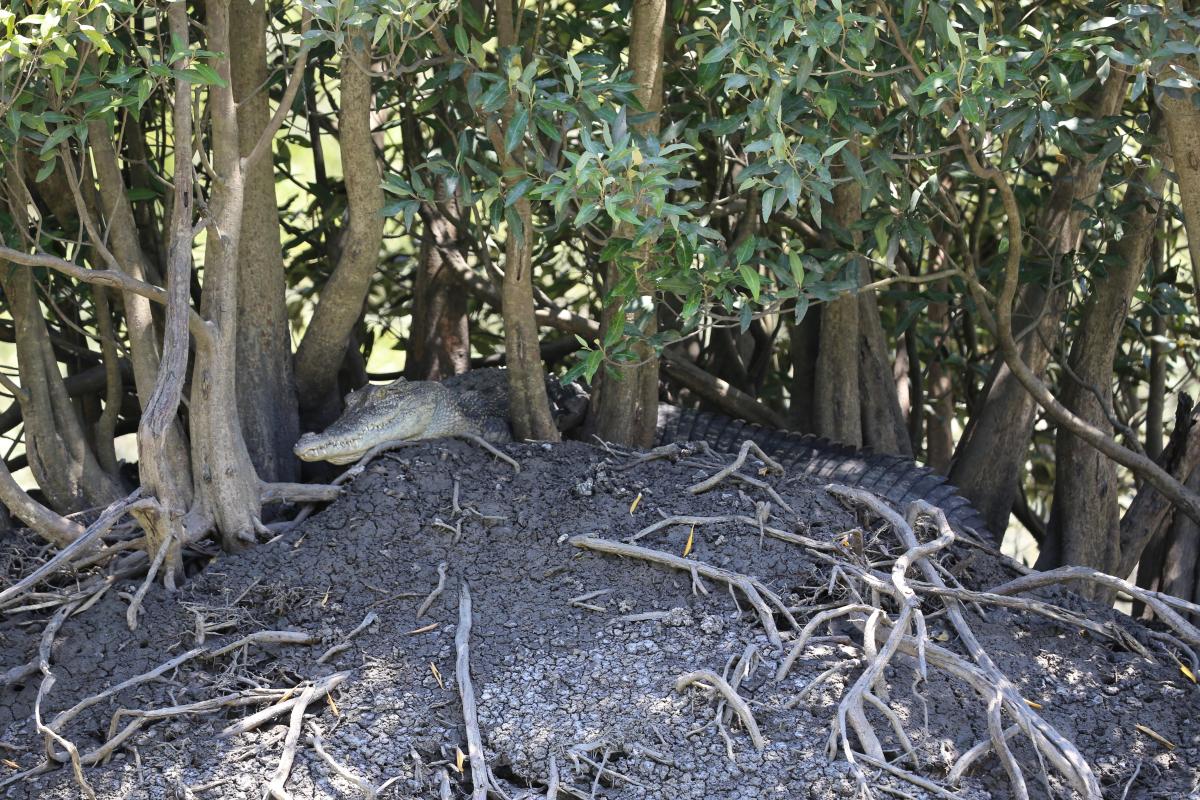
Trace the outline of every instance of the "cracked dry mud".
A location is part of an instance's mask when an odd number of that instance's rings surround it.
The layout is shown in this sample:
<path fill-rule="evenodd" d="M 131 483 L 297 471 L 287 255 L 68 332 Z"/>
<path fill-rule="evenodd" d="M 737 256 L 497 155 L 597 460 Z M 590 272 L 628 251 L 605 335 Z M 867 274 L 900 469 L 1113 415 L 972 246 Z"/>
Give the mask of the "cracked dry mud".
<path fill-rule="evenodd" d="M 782 683 L 772 679 L 781 659 L 745 598 L 708 579 L 698 595 L 687 572 L 577 549 L 567 539 L 580 534 L 621 540 L 666 515 L 755 515 L 761 491 L 727 482 L 697 497 L 687 487 L 709 473 L 689 464 L 657 460 L 621 471 L 624 459 L 580 443 L 505 447 L 524 467 L 519 474 L 467 443 L 431 442 L 397 451 L 372 464 L 335 502 L 294 531 L 268 544 L 217 560 L 171 595 L 159 585 L 146 596 L 140 628 L 132 633 L 125 624 L 126 603 L 115 591 L 62 626 L 50 666 L 58 680 L 43 702 L 45 717 L 196 646 L 198 625 L 208 626 L 207 644 L 221 644 L 261 630 L 307 631 L 321 640 L 307 645 L 251 645 L 213 659 L 197 659 L 83 712 L 64 732 L 84 752 L 103 742 L 116 709 L 151 709 L 189 703 L 256 686 L 284 689 L 343 670 L 350 672 L 333 697 L 308 708 L 324 734 L 324 748 L 342 765 L 376 786 L 395 777 L 381 798 L 466 797 L 470 792 L 470 766 L 457 770 L 457 751 L 468 750 L 454 669 L 459 587 L 468 582 L 473 602 L 470 660 L 484 750 L 494 781 L 509 797 L 544 797 L 553 756 L 562 798 L 837 798 L 858 796 L 858 785 L 845 761 L 825 756 L 831 721 L 843 692 L 860 672 L 861 634 L 848 623 L 822 629 Z M 1140 625 L 1061 592 L 1041 594 L 1100 621 L 1119 620 L 1154 654 L 1155 662 L 1041 617 L 994 608 L 969 618 L 982 644 L 1045 718 L 1078 746 L 1113 799 L 1196 797 L 1200 770 L 1200 691 Z M 260 798 L 280 757 L 287 714 L 249 733 L 221 740 L 219 730 L 258 708 L 250 706 L 148 724 L 106 763 L 84 771 L 98 798 Z M 828 603 L 829 569 L 799 547 L 733 523 L 697 527 L 673 525 L 638 542 L 680 556 L 693 538 L 689 558 L 759 578 L 804 620 Z M 915 694 L 913 661 L 900 656 L 885 673 L 889 698 L 920 756 L 917 774 L 940 781 L 957 757 L 986 736 L 985 704 L 968 687 L 935 671 Z M 37 676 L 0 691 L 0 780 L 39 763 L 43 750 L 32 720 Z M 679 675 L 704 668 L 721 674 L 752 645 L 759 660 L 740 686 L 767 743 L 760 753 L 735 717 L 721 730 L 712 724 L 720 698 L 698 686 L 675 691 Z M 863 521 L 802 476 L 771 480 L 813 539 L 838 541 Z M 297 799 L 366 796 L 321 760 L 302 739 L 286 789 Z M 46 613 L 0 616 L 0 673 L 35 656 Z M 956 544 L 944 559 L 968 587 L 986 589 L 1015 575 L 1008 566 L 978 551 Z M 0 789 L 2 798 L 74 798 L 82 795 L 68 767 Z M 1012 797 L 1008 781 L 994 755 L 982 759 L 955 793 L 973 799 Z M 933 797 L 918 787 L 868 768 L 877 796 Z M 1034 797 L 1046 795 L 1031 748 L 1014 743 Z M 324 664 L 317 659 L 373 612 L 377 619 Z M 839 664 L 841 669 L 794 707 L 784 707 L 814 677 Z M 954 648 L 954 637 L 942 617 L 930 615 L 930 636 Z M 435 585 L 445 562 L 445 588 L 419 620 L 415 612 Z M 889 756 L 900 754 L 886 722 L 872 716 Z M 1136 727 L 1141 724 L 1175 745 L 1171 751 Z M 1051 770 L 1054 797 L 1072 796 Z"/>

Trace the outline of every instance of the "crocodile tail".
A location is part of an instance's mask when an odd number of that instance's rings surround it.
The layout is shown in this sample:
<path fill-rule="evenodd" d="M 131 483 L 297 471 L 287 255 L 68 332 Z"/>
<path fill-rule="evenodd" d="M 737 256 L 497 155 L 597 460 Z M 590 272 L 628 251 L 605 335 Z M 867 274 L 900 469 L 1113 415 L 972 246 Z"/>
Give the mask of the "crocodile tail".
<path fill-rule="evenodd" d="M 944 476 L 905 457 L 862 450 L 812 435 L 774 429 L 717 414 L 660 404 L 657 444 L 703 441 L 715 450 L 726 452 L 736 451 L 744 440 L 751 439 L 792 473 L 803 473 L 823 483 L 839 483 L 864 489 L 886 499 L 901 508 L 915 500 L 922 499 L 942 509 L 954 527 L 971 531 L 988 543 L 995 544 L 997 540 L 987 529 L 984 519 Z"/>

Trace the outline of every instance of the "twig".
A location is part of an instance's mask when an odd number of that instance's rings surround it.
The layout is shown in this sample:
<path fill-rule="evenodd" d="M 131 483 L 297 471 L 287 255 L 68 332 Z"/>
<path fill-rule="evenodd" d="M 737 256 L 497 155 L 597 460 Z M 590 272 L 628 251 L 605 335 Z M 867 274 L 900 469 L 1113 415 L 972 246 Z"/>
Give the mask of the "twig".
<path fill-rule="evenodd" d="M 176 541 L 174 525 L 171 531 L 162 541 L 157 552 L 154 557 L 144 578 L 135 593 L 126 612 L 126 620 L 130 631 L 136 631 L 138 624 L 138 618 L 142 601 L 166 558 Z"/>
<path fill-rule="evenodd" d="M 456 654 L 456 679 L 463 709 L 472 779 L 472 800 L 486 800 L 489 783 L 480 730 L 478 722 L 476 701 L 470 675 L 469 635 L 472 623 L 471 602 L 468 584 L 464 581 L 460 590 L 459 623 L 455 636 Z"/>
<path fill-rule="evenodd" d="M 459 434 L 454 437 L 459 438 L 474 443 L 487 451 L 498 459 L 503 461 L 512 467 L 518 474 L 521 470 L 520 464 L 512 458 L 498 449 L 481 437 L 471 434 Z"/>
<path fill-rule="evenodd" d="M 266 644 L 285 644 L 304 645 L 316 643 L 319 639 L 315 635 L 302 631 L 275 631 L 260 631 L 247 635 L 212 652 L 208 657 L 216 658 L 243 647 L 253 644 L 259 645 Z"/>
<path fill-rule="evenodd" d="M 368 781 L 356 774 L 333 758 L 324 748 L 324 742 L 321 729 L 315 721 L 310 720 L 308 724 L 311 731 L 307 741 L 321 759 L 338 775 L 358 788 L 367 800 L 376 800 L 379 790 Z"/>
<path fill-rule="evenodd" d="M 77 554 L 87 549 L 98 538 L 108 533 L 120 518 L 134 506 L 141 493 L 140 488 L 127 497 L 110 505 L 82 534 L 40 567 L 15 584 L 0 592 L 0 606 L 4 605 L 64 566 Z"/>

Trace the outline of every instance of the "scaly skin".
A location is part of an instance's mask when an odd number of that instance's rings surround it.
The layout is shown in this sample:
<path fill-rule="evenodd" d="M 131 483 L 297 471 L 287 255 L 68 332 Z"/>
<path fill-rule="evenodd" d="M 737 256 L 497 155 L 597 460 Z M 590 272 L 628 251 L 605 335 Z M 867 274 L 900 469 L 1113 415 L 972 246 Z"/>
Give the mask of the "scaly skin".
<path fill-rule="evenodd" d="M 296 444 L 295 454 L 304 461 L 355 462 L 375 446 L 395 441 L 412 441 L 458 435 L 475 435 L 492 442 L 510 441 L 506 376 L 501 369 L 483 369 L 450 378 L 441 383 L 398 380 L 388 385 L 370 385 L 348 395 L 343 415 L 321 434 L 307 433 Z M 751 438 L 793 473 L 808 476 L 823 483 L 834 482 L 864 488 L 902 507 L 918 498 L 944 509 L 950 522 L 961 529 L 971 529 L 986 540 L 994 541 L 978 513 L 938 474 L 903 457 L 871 453 L 811 436 L 770 429 L 717 415 L 662 404 L 656 443 L 703 441 L 719 452 L 736 451 L 743 440 Z M 556 379 L 547 378 L 547 389 L 560 430 L 569 431 L 581 422 L 588 400 L 578 386 L 563 387 Z"/>

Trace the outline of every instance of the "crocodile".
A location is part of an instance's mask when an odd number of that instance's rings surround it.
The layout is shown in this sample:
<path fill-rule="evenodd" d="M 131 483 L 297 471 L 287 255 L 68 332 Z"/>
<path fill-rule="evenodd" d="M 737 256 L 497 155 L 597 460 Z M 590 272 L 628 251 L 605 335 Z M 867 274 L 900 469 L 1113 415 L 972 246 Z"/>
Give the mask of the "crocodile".
<path fill-rule="evenodd" d="M 494 443 L 512 441 L 508 417 L 507 378 L 502 369 L 491 368 L 470 371 L 439 382 L 398 379 L 388 384 L 369 384 L 347 395 L 343 414 L 323 432 L 303 434 L 293 452 L 303 461 L 328 461 L 338 465 L 355 462 L 377 445 L 393 441 L 420 440 L 459 435 L 473 435 Z M 771 428 L 722 415 L 663 403 L 659 411 L 656 444 L 703 442 L 718 453 L 736 451 L 744 440 L 751 439 L 792 473 L 803 473 L 823 482 L 844 484 L 869 490 L 901 507 L 920 498 L 942 509 L 952 525 L 995 545 L 997 539 L 988 532 L 984 519 L 943 475 L 900 455 L 876 453 L 812 435 Z M 549 375 L 546 383 L 552 414 L 560 430 L 567 434 L 580 427 L 587 410 L 587 392 L 577 384 L 563 384 Z"/>

